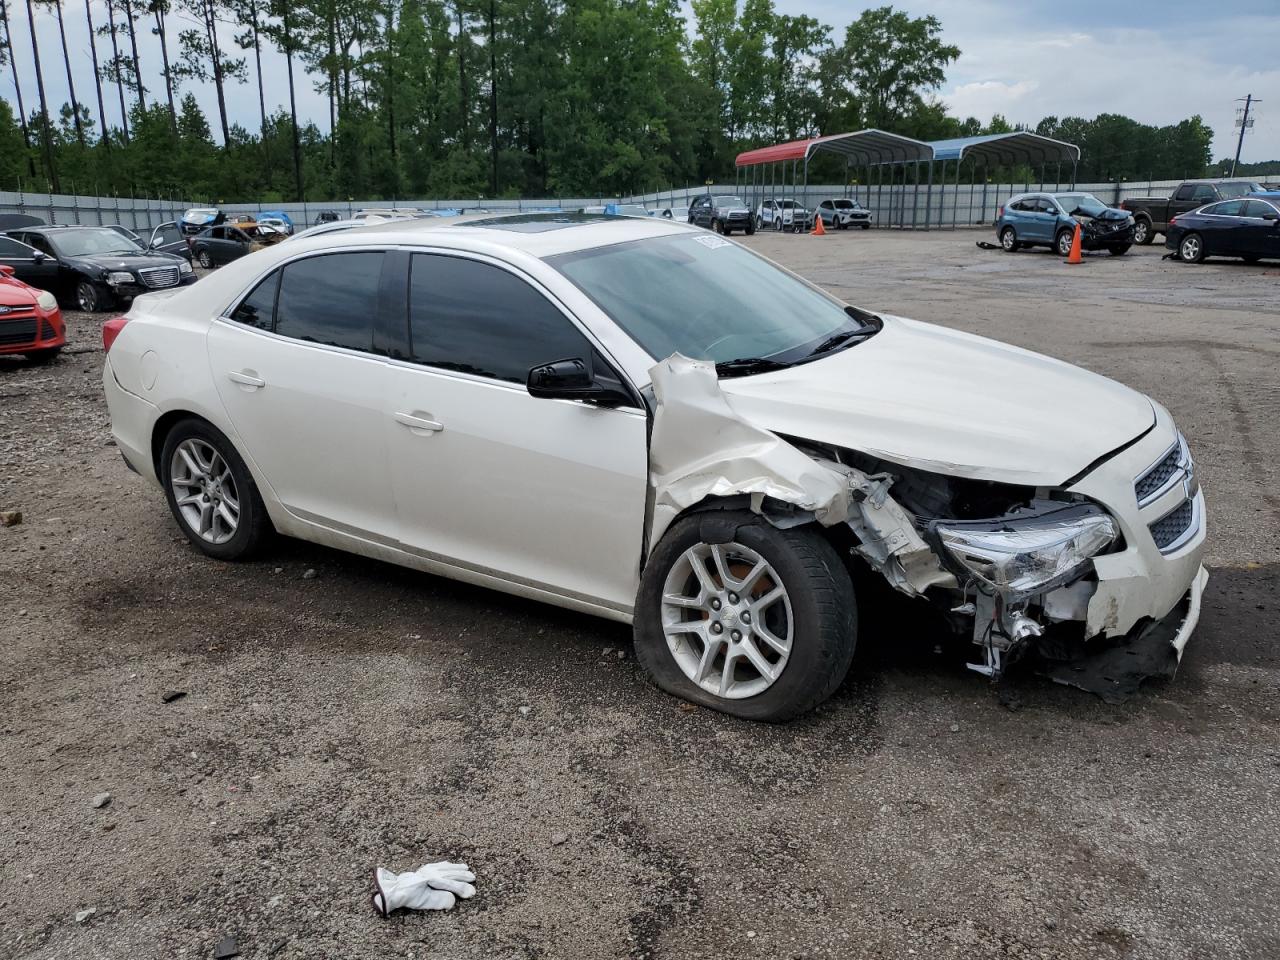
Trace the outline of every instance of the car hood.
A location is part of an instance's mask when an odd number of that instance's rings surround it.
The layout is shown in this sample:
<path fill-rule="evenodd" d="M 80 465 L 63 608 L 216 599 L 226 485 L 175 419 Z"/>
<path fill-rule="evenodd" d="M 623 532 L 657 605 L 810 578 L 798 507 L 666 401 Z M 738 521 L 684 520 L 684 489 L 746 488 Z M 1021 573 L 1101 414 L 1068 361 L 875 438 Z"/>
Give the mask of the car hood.
<path fill-rule="evenodd" d="M 89 271 L 96 270 L 134 270 L 157 267 L 174 267 L 180 259 L 172 255 L 141 251 L 136 253 L 76 256 L 61 258 L 71 268 Z"/>
<path fill-rule="evenodd" d="M 28 286 L 10 281 L 0 281 L 0 306 L 8 308 L 20 307 L 25 308 L 32 307 L 39 292 Z"/>
<path fill-rule="evenodd" d="M 1033 486 L 1059 486 L 1101 457 L 1146 432 L 1155 423 L 1155 410 L 1146 396 L 1102 376 L 1026 350 L 946 328 L 895 317 L 884 317 L 884 328 L 875 336 L 823 359 L 776 372 L 720 381 L 722 390 L 739 415 L 778 434 L 854 450 L 894 462 L 944 474 Z"/>

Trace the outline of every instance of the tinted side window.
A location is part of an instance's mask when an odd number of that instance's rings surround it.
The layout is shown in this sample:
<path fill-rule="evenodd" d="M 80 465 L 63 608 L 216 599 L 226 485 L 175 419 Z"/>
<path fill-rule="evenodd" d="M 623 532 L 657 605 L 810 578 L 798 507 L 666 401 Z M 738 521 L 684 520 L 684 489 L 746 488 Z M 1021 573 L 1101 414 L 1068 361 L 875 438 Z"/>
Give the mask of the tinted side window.
<path fill-rule="evenodd" d="M 0 237 L 0 257 L 12 259 L 17 259 L 21 258 L 30 259 L 34 251 L 29 247 L 19 241 L 6 237 Z"/>
<path fill-rule="evenodd" d="M 1204 184 L 1196 187 L 1191 199 L 1202 202 L 1209 202 L 1218 198 L 1215 189 L 1210 185 Z"/>
<path fill-rule="evenodd" d="M 383 254 L 379 252 L 333 254 L 314 257 L 292 263 L 283 268 L 275 321 L 275 332 L 281 335 L 311 342 L 365 351 L 370 351 L 372 344 L 373 319 L 377 304 Z"/>
<path fill-rule="evenodd" d="M 412 257 L 410 285 L 410 317 L 411 357 L 418 363 L 524 384 L 532 367 L 561 359 L 588 357 L 591 347 L 582 333 L 546 298 L 522 279 L 493 265 L 454 257 L 418 254 Z"/>
<path fill-rule="evenodd" d="M 1245 209 L 1241 215 L 1246 217 L 1259 218 L 1269 214 L 1273 215 L 1277 213 L 1276 209 L 1270 205 L 1260 200 L 1249 200 L 1245 202 Z"/>
<path fill-rule="evenodd" d="M 1192 198 L 1195 189 L 1194 185 L 1189 185 L 1185 184 L 1180 186 L 1174 196 L 1174 200 L 1188 200 Z"/>
<path fill-rule="evenodd" d="M 273 325 L 277 291 L 279 286 L 280 271 L 276 271 L 262 281 L 258 285 L 232 312 L 231 317 L 235 321 L 264 330 L 271 330 Z"/>
<path fill-rule="evenodd" d="M 1216 204 L 1208 211 L 1219 216 L 1240 216 L 1242 213 L 1243 201 L 1237 200 L 1233 200 Z"/>

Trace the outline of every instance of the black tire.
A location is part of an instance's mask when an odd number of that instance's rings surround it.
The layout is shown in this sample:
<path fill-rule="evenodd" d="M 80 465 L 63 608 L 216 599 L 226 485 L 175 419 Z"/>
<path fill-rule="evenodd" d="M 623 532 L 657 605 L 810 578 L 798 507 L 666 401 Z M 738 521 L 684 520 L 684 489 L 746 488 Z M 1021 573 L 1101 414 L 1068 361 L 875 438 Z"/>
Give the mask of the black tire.
<path fill-rule="evenodd" d="M 1138 245 L 1148 245 L 1152 243 L 1155 231 L 1153 230 L 1151 221 L 1145 217 L 1136 217 L 1134 228 L 1134 243 Z"/>
<path fill-rule="evenodd" d="M 1021 245 L 1016 238 L 1016 230 L 1011 226 L 1005 226 L 1000 232 L 999 239 L 1002 249 L 1006 252 L 1012 253 L 1017 251 Z"/>
<path fill-rule="evenodd" d="M 1070 255 L 1070 250 L 1074 236 L 1074 230 L 1064 229 L 1059 231 L 1055 237 L 1054 248 L 1059 255 L 1065 257 Z"/>
<path fill-rule="evenodd" d="M 26 357 L 29 363 L 33 365 L 43 365 L 51 362 L 61 353 L 62 346 L 31 351 L 27 353 Z"/>
<path fill-rule="evenodd" d="M 1193 232 L 1185 235 L 1179 242 L 1178 249 L 1179 259 L 1188 263 L 1201 263 L 1205 258 L 1205 244 L 1200 234 Z"/>
<path fill-rule="evenodd" d="M 204 249 L 200 249 L 197 254 L 197 259 L 200 266 L 204 269 L 213 269 L 213 262 L 208 251 Z"/>
<path fill-rule="evenodd" d="M 1125 243 L 1109 246 L 1108 248 L 1109 254 L 1116 256 L 1121 256 L 1126 254 L 1131 247 L 1131 244 Z"/>
<path fill-rule="evenodd" d="M 1242 257 L 1243 262 L 1247 264 L 1255 264 L 1259 262 L 1261 258 L 1259 255 L 1246 255 Z"/>
<path fill-rule="evenodd" d="M 110 309 L 114 304 L 114 297 L 97 284 L 87 279 L 82 279 L 76 283 L 75 294 L 75 304 L 81 311 L 92 313 Z"/>
<path fill-rule="evenodd" d="M 757 215 L 754 221 L 756 231 L 763 229 L 763 222 L 761 216 Z"/>
<path fill-rule="evenodd" d="M 725 229 L 721 221 L 717 218 L 713 218 L 711 221 L 711 227 L 712 231 L 719 234 L 725 234 Z"/>
<path fill-rule="evenodd" d="M 861 227 L 862 230 L 866 230 L 870 229 L 870 225 L 868 224 L 862 224 Z"/>
<path fill-rule="evenodd" d="M 748 236 L 752 236 L 756 231 L 756 225 L 751 221 L 749 221 L 744 229 L 744 233 Z"/>
<path fill-rule="evenodd" d="M 209 422 L 193 417 L 180 421 L 173 426 L 165 440 L 157 470 L 171 511 L 180 529 L 190 542 L 208 556 L 223 560 L 232 561 L 249 558 L 263 546 L 274 530 L 253 478 L 242 458 L 226 436 Z M 239 523 L 231 538 L 222 543 L 213 543 L 201 537 L 182 514 L 177 504 L 171 477 L 173 461 L 179 445 L 189 439 L 198 439 L 214 448 L 230 470 L 240 505 Z"/>
<path fill-rule="evenodd" d="M 811 710 L 835 692 L 847 673 L 855 650 L 857 623 L 856 600 L 850 576 L 831 544 L 812 526 L 778 529 L 751 512 L 709 512 L 687 516 L 674 524 L 654 550 L 644 572 L 638 594 L 634 632 L 637 657 L 659 687 L 672 695 L 744 719 L 779 723 Z M 793 621 L 793 643 L 786 665 L 776 680 L 757 695 L 736 699 L 721 697 L 694 683 L 674 660 L 662 627 L 662 598 L 667 574 L 687 549 L 703 542 L 735 542 L 758 553 L 770 564 L 788 593 Z"/>
<path fill-rule="evenodd" d="M 773 222 L 774 231 L 779 233 L 783 232 L 784 225 L 781 216 L 775 215 Z"/>

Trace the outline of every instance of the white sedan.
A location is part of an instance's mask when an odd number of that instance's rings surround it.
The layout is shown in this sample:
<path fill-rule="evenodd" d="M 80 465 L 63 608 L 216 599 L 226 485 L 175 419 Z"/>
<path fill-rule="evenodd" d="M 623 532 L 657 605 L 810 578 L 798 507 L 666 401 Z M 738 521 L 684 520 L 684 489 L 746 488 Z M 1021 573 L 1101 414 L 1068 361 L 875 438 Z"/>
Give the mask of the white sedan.
<path fill-rule="evenodd" d="M 1171 673 L 1196 622 L 1203 583 L 1204 504 L 1187 446 L 1165 410 L 1138 392 L 1066 364 L 978 337 L 849 306 L 734 242 L 673 222 L 550 213 L 461 221 L 404 221 L 295 240 L 243 257 L 192 287 L 137 297 L 129 314 L 104 324 L 104 383 L 115 438 L 128 465 L 160 486 L 185 537 L 212 558 L 245 558 L 280 533 L 633 624 L 638 658 L 670 693 L 743 717 L 779 721 L 817 705 L 839 685 L 851 662 L 857 630 L 855 583 L 873 577 L 933 608 L 974 648 L 972 668 L 994 678 L 1024 653 L 1051 660 L 1131 649 L 1148 673 Z"/>

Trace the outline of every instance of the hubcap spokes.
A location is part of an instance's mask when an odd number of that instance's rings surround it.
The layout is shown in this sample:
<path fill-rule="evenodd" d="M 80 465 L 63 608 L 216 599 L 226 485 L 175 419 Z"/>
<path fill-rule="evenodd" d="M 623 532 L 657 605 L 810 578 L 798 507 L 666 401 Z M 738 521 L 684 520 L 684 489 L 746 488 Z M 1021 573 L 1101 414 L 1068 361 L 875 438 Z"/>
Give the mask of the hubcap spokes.
<path fill-rule="evenodd" d="M 171 463 L 170 482 L 174 500 L 185 523 L 204 540 L 214 544 L 224 543 L 233 537 L 238 527 L 241 505 L 233 474 L 222 455 L 210 444 L 200 439 L 190 438 L 182 442 L 175 451 Z"/>
<path fill-rule="evenodd" d="M 728 699 L 742 699 L 766 691 L 781 675 L 790 655 L 794 634 L 794 621 L 787 591 L 771 565 L 757 552 L 736 542 L 724 544 L 698 544 L 685 551 L 672 567 L 664 583 L 661 615 L 665 639 L 676 663 L 689 679 L 710 693 Z"/>

